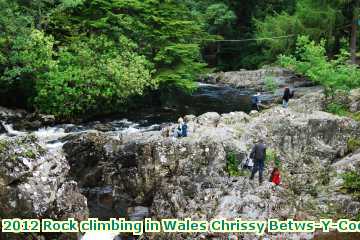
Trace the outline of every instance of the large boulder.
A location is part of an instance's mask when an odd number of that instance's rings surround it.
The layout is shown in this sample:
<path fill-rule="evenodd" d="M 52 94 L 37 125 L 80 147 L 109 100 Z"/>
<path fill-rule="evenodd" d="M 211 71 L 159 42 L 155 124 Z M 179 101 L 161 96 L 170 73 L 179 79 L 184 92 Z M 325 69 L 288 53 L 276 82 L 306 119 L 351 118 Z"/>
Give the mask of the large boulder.
<path fill-rule="evenodd" d="M 45 126 L 49 126 L 55 124 L 56 122 L 55 116 L 51 115 L 38 114 L 36 113 L 30 113 L 32 114 L 27 114 L 25 117 L 14 122 L 14 129 L 19 130 L 33 131 Z"/>
<path fill-rule="evenodd" d="M 39 144 L 33 135 L 19 137 L 0 140 L 0 197 L 1 201 L 0 212 L 0 217 L 27 217 L 31 218 L 48 217 L 52 217 L 58 219 L 65 219 L 70 216 L 75 217 L 80 220 L 86 219 L 88 215 L 87 203 L 85 197 L 81 195 L 76 183 L 67 180 L 67 176 L 69 169 L 66 159 L 62 156 L 53 152 L 48 152 Z"/>
<path fill-rule="evenodd" d="M 207 83 L 216 84 L 223 84 L 238 88 L 254 89 L 260 91 L 267 91 L 266 86 L 266 79 L 271 77 L 275 84 L 280 87 L 290 85 L 291 87 L 299 89 L 299 91 L 303 91 L 305 87 L 314 86 L 313 82 L 298 76 L 290 70 L 278 67 L 270 67 L 257 70 L 242 70 L 238 71 L 222 72 L 211 74 L 199 80 Z"/>
<path fill-rule="evenodd" d="M 3 121 L 10 121 L 17 120 L 21 119 L 25 117 L 27 113 L 25 110 L 18 110 L 10 109 L 3 107 L 0 106 L 0 120 Z"/>
<path fill-rule="evenodd" d="M 120 146 L 120 142 L 108 138 L 103 134 L 99 132 L 90 132 L 92 133 L 82 134 L 79 136 L 74 138 L 66 143 L 63 147 L 66 157 L 71 168 L 70 171 L 70 175 L 79 183 L 81 187 L 95 187 L 100 185 L 103 181 L 103 163 L 109 159 L 111 152 L 115 147 Z"/>
<path fill-rule="evenodd" d="M 81 186 L 89 187 L 100 186 L 111 186 L 113 190 L 113 197 L 112 202 L 117 206 L 125 209 L 129 207 L 142 206 L 150 206 L 155 195 L 165 179 L 176 178 L 181 174 L 188 177 L 195 177 L 194 173 L 200 174 L 204 177 L 214 172 L 224 174 L 223 170 L 225 167 L 225 152 L 221 144 L 208 144 L 202 141 L 193 141 L 190 139 L 184 139 L 184 141 L 175 141 L 170 138 L 164 138 L 157 134 L 154 138 L 134 136 L 128 141 L 122 143 L 109 137 L 102 133 L 92 133 L 82 135 L 68 143 L 63 147 L 71 167 L 72 176 L 78 181 Z M 75 169 L 82 169 L 81 173 Z M 89 179 L 95 179 L 95 181 L 89 181 Z M 211 162 L 212 168 L 208 167 Z M 213 158 L 218 155 L 218 158 Z"/>

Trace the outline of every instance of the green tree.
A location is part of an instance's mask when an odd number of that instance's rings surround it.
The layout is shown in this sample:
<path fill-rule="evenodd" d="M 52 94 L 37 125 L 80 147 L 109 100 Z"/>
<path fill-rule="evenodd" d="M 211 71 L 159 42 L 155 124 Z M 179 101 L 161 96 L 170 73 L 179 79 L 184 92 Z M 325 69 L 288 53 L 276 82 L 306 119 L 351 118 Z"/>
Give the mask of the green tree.
<path fill-rule="evenodd" d="M 135 42 L 138 46 L 136 50 L 140 55 L 146 56 L 148 60 L 154 63 L 156 71 L 153 77 L 163 84 L 168 84 L 188 88 L 191 84 L 203 70 L 206 65 L 202 62 L 200 50 L 203 39 L 209 36 L 206 32 L 201 20 L 193 16 L 188 6 L 181 1 L 170 0 L 166 1 L 156 0 L 146 0 L 142 1 L 136 0 L 129 1 L 115 0 L 99 0 L 95 1 L 84 1 L 84 3 L 77 6 L 67 13 L 61 12 L 54 16 L 52 24 L 57 27 L 53 28 L 58 32 L 63 30 L 58 29 L 63 27 L 69 36 L 74 35 L 92 33 L 100 33 L 105 34 L 116 41 L 121 36 L 125 36 Z M 73 37 L 63 39 L 65 42 Z"/>
<path fill-rule="evenodd" d="M 158 0 L 95 0 L 34 0 L 30 1 L 20 0 L 12 1 L 0 0 L 0 83 L 4 90 L 4 99 L 12 96 L 14 92 L 19 93 L 13 98 L 18 101 L 18 96 L 25 96 L 19 105 L 27 105 L 40 111 L 68 117 L 90 112 L 101 113 L 126 109 L 127 99 L 135 95 L 141 95 L 145 89 L 151 89 L 157 86 L 178 87 L 189 90 L 194 87 L 193 82 L 206 68 L 200 53 L 203 39 L 210 37 L 200 16 L 194 14 L 184 2 L 173 0 L 164 1 Z"/>
<path fill-rule="evenodd" d="M 60 49 L 57 62 L 36 85 L 37 93 L 35 100 L 35 106 L 42 112 L 54 114 L 65 118 L 76 116 L 85 113 L 91 113 L 93 114 L 111 112 L 122 111 L 129 96 L 142 94 L 146 87 L 154 87 L 157 83 L 151 76 L 152 70 L 152 66 L 144 57 L 139 55 L 133 51 L 134 46 L 129 43 L 127 39 L 120 39 L 120 45 L 109 39 L 105 35 L 100 35 L 74 41 L 71 45 Z"/>
<path fill-rule="evenodd" d="M 9 103 L 15 105 L 26 105 L 35 93 L 34 83 L 55 63 L 52 60 L 53 53 L 52 51 L 54 40 L 51 36 L 46 36 L 43 32 L 33 28 L 33 19 L 30 15 L 24 14 L 16 3 L 11 1 L 0 0 L 0 7 L 1 11 L 0 18 L 0 75 L 1 99 L 3 103 Z"/>
<path fill-rule="evenodd" d="M 296 36 L 300 34 L 309 36 L 315 40 L 326 39 L 327 48 L 331 50 L 334 46 L 336 25 L 339 20 L 338 12 L 335 5 L 325 1 L 299 0 L 296 5 L 295 11 L 291 14 L 285 11 L 271 15 L 267 15 L 264 20 L 255 20 L 257 30 L 256 35 L 257 38 L 272 38 L 280 36 L 289 36 L 287 38 L 260 41 L 259 44 L 264 47 L 263 51 L 266 56 L 267 62 L 265 63 L 271 63 L 275 60 L 277 55 L 284 53 L 288 54 L 294 51 L 296 43 Z"/>
<path fill-rule="evenodd" d="M 354 65 L 348 64 L 347 61 L 350 57 L 347 51 L 343 50 L 333 59 L 329 59 L 326 54 L 325 40 L 321 40 L 318 44 L 307 36 L 300 36 L 297 41 L 296 53 L 293 55 L 280 55 L 279 60 L 282 65 L 299 73 L 308 77 L 316 83 L 324 85 L 328 91 L 333 97 L 335 90 L 349 90 L 355 88 L 360 87 L 360 70 Z"/>
<path fill-rule="evenodd" d="M 356 61 L 357 46 L 358 30 L 358 25 L 360 10 L 360 4 L 358 0 L 338 0 L 338 2 L 344 6 L 348 13 L 350 25 L 351 26 L 350 43 L 351 60 L 355 65 Z"/>

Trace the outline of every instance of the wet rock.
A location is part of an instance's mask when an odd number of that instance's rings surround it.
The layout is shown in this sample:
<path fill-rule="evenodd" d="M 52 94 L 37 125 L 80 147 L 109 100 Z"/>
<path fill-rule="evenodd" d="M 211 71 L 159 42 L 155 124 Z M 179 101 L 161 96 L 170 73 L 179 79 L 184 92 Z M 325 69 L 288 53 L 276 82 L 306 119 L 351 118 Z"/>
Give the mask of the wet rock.
<path fill-rule="evenodd" d="M 42 124 L 47 126 L 52 125 L 56 123 L 56 119 L 54 115 L 49 115 L 39 114 L 38 117 L 39 120 Z"/>
<path fill-rule="evenodd" d="M 95 124 L 92 128 L 98 131 L 105 132 L 114 131 L 115 129 L 113 125 L 109 124 L 106 124 L 99 123 Z"/>
<path fill-rule="evenodd" d="M 15 119 L 13 122 L 14 129 L 24 131 L 32 131 L 37 130 L 43 127 L 54 125 L 56 123 L 56 119 L 55 116 L 51 115 L 47 115 L 35 113 L 29 113 L 24 115 L 21 119 Z"/>
<path fill-rule="evenodd" d="M 0 134 L 2 134 L 7 133 L 7 131 L 2 122 L 0 122 Z"/>
<path fill-rule="evenodd" d="M 0 120 L 11 121 L 18 120 L 24 118 L 27 113 L 25 110 L 21 110 L 17 109 L 16 110 L 12 109 L 8 109 L 0 106 Z"/>
<path fill-rule="evenodd" d="M 126 216 L 124 209 L 124 207 L 118 205 L 115 201 L 113 195 L 113 190 L 112 186 L 106 186 L 104 187 L 97 187 L 93 188 L 83 189 L 83 193 L 87 198 L 90 211 L 90 216 L 98 218 L 103 220 L 107 220 L 111 218 L 117 218 Z"/>
<path fill-rule="evenodd" d="M 14 123 L 14 129 L 19 130 L 24 130 L 31 131 L 36 130 L 42 127 L 43 126 L 41 121 L 39 120 L 29 121 L 31 120 L 23 119 L 25 120 L 21 120 Z"/>

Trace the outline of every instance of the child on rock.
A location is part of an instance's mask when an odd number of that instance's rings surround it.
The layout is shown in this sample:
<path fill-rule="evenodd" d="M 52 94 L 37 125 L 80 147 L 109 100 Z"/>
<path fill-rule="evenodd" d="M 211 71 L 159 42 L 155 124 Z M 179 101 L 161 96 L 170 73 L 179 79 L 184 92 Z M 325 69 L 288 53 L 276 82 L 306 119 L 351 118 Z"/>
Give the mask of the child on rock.
<path fill-rule="evenodd" d="M 280 185 L 281 183 L 281 179 L 280 172 L 278 168 L 274 168 L 271 174 L 270 181 L 271 182 L 275 184 L 276 185 Z"/>

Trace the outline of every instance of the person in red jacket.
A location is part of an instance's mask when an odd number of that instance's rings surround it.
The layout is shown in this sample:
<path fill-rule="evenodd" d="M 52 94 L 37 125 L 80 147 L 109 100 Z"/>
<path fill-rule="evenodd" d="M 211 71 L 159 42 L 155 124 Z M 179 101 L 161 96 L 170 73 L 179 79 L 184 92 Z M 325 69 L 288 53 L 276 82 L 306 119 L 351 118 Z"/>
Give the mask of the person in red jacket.
<path fill-rule="evenodd" d="M 274 168 L 271 175 L 270 181 L 277 185 L 280 185 L 281 181 L 281 179 L 280 172 L 278 168 Z"/>

